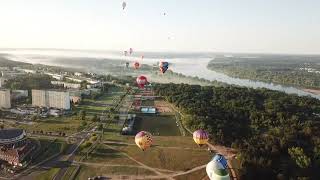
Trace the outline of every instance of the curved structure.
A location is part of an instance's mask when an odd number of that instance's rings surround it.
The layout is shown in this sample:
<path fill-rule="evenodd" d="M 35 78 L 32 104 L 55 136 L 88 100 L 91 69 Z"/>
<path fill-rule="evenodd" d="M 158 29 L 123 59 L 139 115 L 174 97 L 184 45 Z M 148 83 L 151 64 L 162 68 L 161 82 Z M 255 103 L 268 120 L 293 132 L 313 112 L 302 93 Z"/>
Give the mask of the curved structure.
<path fill-rule="evenodd" d="M 23 166 L 23 162 L 26 156 L 28 156 L 33 149 L 35 148 L 32 144 L 30 140 L 28 140 L 26 134 L 25 130 L 21 129 L 2 129 L 4 130 L 0 130 L 0 160 L 6 161 L 7 163 L 12 165 L 15 166 Z"/>

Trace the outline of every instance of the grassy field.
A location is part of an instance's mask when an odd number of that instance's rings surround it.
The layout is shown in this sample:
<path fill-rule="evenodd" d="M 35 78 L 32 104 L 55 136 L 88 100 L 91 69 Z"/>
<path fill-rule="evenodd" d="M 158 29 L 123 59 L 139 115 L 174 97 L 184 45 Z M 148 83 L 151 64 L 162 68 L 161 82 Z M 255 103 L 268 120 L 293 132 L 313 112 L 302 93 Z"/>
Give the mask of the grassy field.
<path fill-rule="evenodd" d="M 122 89 L 118 87 L 113 87 L 109 89 L 108 93 L 103 94 L 102 96 L 95 100 L 89 99 L 84 99 L 81 104 L 82 105 L 77 106 L 77 111 L 83 110 L 87 112 L 88 115 L 99 114 L 103 112 L 106 108 L 111 106 L 113 104 L 113 100 L 115 97 L 119 97 L 121 95 L 125 93 L 121 91 L 123 90 Z"/>
<path fill-rule="evenodd" d="M 50 139 L 40 138 L 39 141 L 41 145 L 41 147 L 39 155 L 36 157 L 35 158 L 33 164 L 34 164 L 38 163 L 51 156 L 60 152 L 63 152 L 69 145 L 65 142 L 63 141 Z"/>
<path fill-rule="evenodd" d="M 119 178 L 117 179 L 120 179 L 120 174 L 121 176 L 130 175 L 154 175 L 154 173 L 148 170 L 143 169 L 139 168 L 131 167 L 116 167 L 96 166 L 90 166 L 82 165 L 79 173 L 76 179 L 79 180 L 86 180 L 90 177 L 99 176 L 99 175 L 103 175 L 108 176 L 106 175 L 111 175 L 116 176 L 114 175 L 119 175 Z"/>
<path fill-rule="evenodd" d="M 114 144 L 120 140 L 115 140 L 115 143 L 107 143 L 107 145 L 102 144 L 97 147 L 89 157 L 89 158 L 82 162 L 90 164 L 81 165 L 82 169 L 81 169 L 77 179 L 85 179 L 89 177 L 100 175 L 149 175 L 153 173 L 144 169 L 133 167 L 127 167 L 128 165 L 135 166 L 140 165 L 128 158 L 125 154 L 144 164 L 154 168 L 175 171 L 186 171 L 198 166 L 206 164 L 213 156 L 206 151 L 206 148 L 198 148 L 190 137 L 182 137 L 172 136 L 174 137 L 163 136 L 155 137 L 155 145 L 143 153 L 134 143 L 134 139 L 132 136 L 128 136 L 127 143 L 131 144 Z M 190 179 L 197 177 L 204 176 L 206 169 L 202 169 L 187 176 L 183 176 L 179 179 L 186 177 Z M 109 167 L 109 165 L 120 165 L 117 167 Z M 123 142 L 124 138 L 120 141 Z"/>
<path fill-rule="evenodd" d="M 50 170 L 42 173 L 37 177 L 37 180 L 52 180 L 57 172 L 61 169 L 59 168 L 51 168 Z"/>
<path fill-rule="evenodd" d="M 145 130 L 153 134 L 153 135 L 162 136 L 180 136 L 180 132 L 179 129 L 176 124 L 175 120 L 175 116 L 171 115 L 160 115 L 162 116 L 156 115 L 147 115 L 139 114 L 136 119 L 134 127 L 137 131 Z"/>
<path fill-rule="evenodd" d="M 204 149 L 200 150 L 196 148 L 194 149 L 185 149 L 178 147 L 175 148 L 153 147 L 143 152 L 138 148 L 134 146 L 127 146 L 123 145 L 121 146 L 113 146 L 118 150 L 126 153 L 130 156 L 139 161 L 145 164 L 154 168 L 166 169 L 176 171 L 186 171 L 198 166 L 203 165 L 210 161 L 211 155 Z"/>
<path fill-rule="evenodd" d="M 21 124 L 16 126 L 16 128 L 22 128 L 28 131 L 41 131 L 41 130 L 45 132 L 65 132 L 66 134 L 70 134 L 79 131 L 81 121 L 76 118 L 76 116 L 70 116 L 68 117 L 52 117 L 45 119 L 39 120 L 41 121 L 36 121 L 35 124 L 31 125 L 27 125 Z"/>
<path fill-rule="evenodd" d="M 144 106 L 154 106 L 155 104 L 153 100 L 143 100 L 141 105 Z"/>

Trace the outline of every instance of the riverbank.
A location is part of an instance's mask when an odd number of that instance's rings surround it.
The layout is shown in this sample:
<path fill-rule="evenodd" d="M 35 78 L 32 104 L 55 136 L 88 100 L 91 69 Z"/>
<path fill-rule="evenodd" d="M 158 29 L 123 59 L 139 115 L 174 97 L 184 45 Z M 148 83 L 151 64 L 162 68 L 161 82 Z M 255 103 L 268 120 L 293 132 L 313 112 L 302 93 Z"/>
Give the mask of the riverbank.
<path fill-rule="evenodd" d="M 317 95 L 320 95 L 320 90 L 318 89 L 308 89 L 304 88 L 306 89 L 302 89 L 303 91 Z"/>

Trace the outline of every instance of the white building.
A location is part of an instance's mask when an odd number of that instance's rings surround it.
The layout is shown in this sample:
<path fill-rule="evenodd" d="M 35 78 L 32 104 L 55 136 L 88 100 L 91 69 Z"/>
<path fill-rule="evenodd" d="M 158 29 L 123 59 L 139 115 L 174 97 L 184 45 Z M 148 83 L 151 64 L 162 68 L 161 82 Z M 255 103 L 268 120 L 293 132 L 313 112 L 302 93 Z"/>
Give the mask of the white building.
<path fill-rule="evenodd" d="M 70 109 L 70 97 L 69 92 L 62 91 L 48 90 L 32 90 L 32 104 L 33 106 L 48 107 L 62 109 Z"/>
<path fill-rule="evenodd" d="M 60 81 L 51 81 L 51 84 L 56 85 L 60 85 L 64 87 L 64 88 L 77 89 L 81 88 L 81 84 L 73 83 L 68 83 Z"/>
<path fill-rule="evenodd" d="M 3 90 L 5 89 L 1 90 L 0 88 L 0 108 L 4 108 L 8 109 L 11 108 L 11 101 L 10 94 L 10 90 Z"/>
<path fill-rule="evenodd" d="M 48 73 L 43 73 L 50 76 L 55 79 L 59 80 L 63 80 L 64 76 L 63 75 Z"/>
<path fill-rule="evenodd" d="M 4 86 L 5 82 L 7 79 L 6 78 L 0 77 L 0 88 Z"/>
<path fill-rule="evenodd" d="M 77 76 L 82 76 L 83 74 L 79 72 L 75 72 L 74 75 Z"/>

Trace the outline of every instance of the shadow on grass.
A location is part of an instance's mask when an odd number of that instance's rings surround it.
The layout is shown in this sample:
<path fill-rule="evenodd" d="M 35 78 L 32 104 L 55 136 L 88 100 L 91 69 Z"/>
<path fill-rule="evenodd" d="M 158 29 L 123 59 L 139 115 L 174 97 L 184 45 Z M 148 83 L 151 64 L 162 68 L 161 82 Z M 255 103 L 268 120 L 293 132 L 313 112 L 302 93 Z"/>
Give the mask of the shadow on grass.
<path fill-rule="evenodd" d="M 111 143 L 104 143 L 104 144 L 112 146 L 123 147 L 129 146 L 127 144 L 123 144 Z"/>

